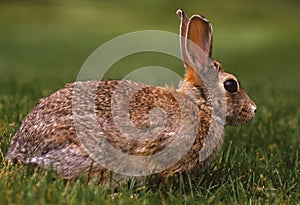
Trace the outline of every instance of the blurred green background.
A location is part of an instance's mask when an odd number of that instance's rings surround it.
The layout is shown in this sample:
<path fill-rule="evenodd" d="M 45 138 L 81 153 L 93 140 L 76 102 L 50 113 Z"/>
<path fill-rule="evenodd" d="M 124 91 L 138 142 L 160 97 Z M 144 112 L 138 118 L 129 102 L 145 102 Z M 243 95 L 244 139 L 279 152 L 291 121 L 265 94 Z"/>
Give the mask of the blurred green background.
<path fill-rule="evenodd" d="M 237 164 L 242 161 L 250 163 L 244 169 L 237 169 L 232 173 L 224 171 L 219 163 L 220 177 L 228 178 L 227 173 L 233 178 L 253 173 L 247 168 L 254 164 L 257 169 L 249 178 L 253 177 L 254 186 L 269 187 L 262 195 L 272 194 L 274 190 L 280 195 L 280 199 L 291 196 L 299 200 L 299 162 L 299 133 L 300 100 L 300 0 L 254 0 L 250 1 L 238 0 L 225 1 L 217 0 L 206 1 L 202 0 L 194 1 L 154 0 L 150 1 L 132 0 L 100 0 L 78 0 L 6 1 L 1 0 L 0 5 L 0 139 L 1 153 L 5 155 L 11 138 L 18 128 L 22 120 L 40 99 L 61 88 L 65 83 L 74 81 L 82 65 L 91 53 L 104 43 L 122 34 L 135 31 L 152 29 L 179 33 L 179 19 L 175 13 L 178 8 L 182 8 L 189 16 L 197 12 L 211 20 L 214 30 L 213 58 L 220 60 L 226 70 L 237 75 L 245 89 L 258 106 L 257 118 L 249 125 L 238 128 L 227 128 L 224 148 L 217 163 L 222 162 L 221 158 L 225 152 L 232 153 L 236 160 L 233 164 Z M 144 53 L 130 56 L 114 65 L 111 72 L 107 74 L 106 78 L 120 78 L 134 68 L 151 65 L 171 68 L 179 74 L 183 74 L 182 61 L 164 55 Z M 245 182 L 247 194 L 261 192 Z M 232 185 L 228 184 L 223 186 L 226 191 Z M 262 174 L 267 177 L 255 179 Z M 230 150 L 230 140 L 234 149 Z M 217 182 L 216 187 L 222 187 Z M 283 186 L 282 181 L 288 184 Z"/>
<path fill-rule="evenodd" d="M 210 19 L 214 27 L 214 38 L 213 57 L 220 60 L 226 69 L 237 74 L 245 87 L 251 90 L 262 89 L 266 86 L 276 87 L 275 92 L 290 92 L 299 86 L 299 77 L 300 15 L 300 1 L 287 0 L 242 1 L 234 0 L 229 2 L 217 1 L 174 1 L 170 0 L 158 1 L 140 1 L 136 0 L 122 1 L 83 1 L 78 0 L 72 1 L 0 1 L 0 52 L 1 92 L 9 95 L 21 89 L 31 89 L 45 91 L 44 95 L 59 88 L 66 82 L 74 81 L 81 66 L 89 55 L 98 47 L 107 41 L 119 35 L 129 32 L 148 29 L 163 30 L 178 33 L 179 21 L 175 13 L 178 8 L 183 8 L 188 15 L 199 13 Z M 135 67 L 146 64 L 144 59 L 140 57 L 125 62 L 126 67 Z M 170 65 L 182 74 L 182 67 L 181 62 L 167 62 L 156 60 L 157 64 Z M 109 77 L 120 77 L 117 72 L 123 72 L 119 69 Z"/>

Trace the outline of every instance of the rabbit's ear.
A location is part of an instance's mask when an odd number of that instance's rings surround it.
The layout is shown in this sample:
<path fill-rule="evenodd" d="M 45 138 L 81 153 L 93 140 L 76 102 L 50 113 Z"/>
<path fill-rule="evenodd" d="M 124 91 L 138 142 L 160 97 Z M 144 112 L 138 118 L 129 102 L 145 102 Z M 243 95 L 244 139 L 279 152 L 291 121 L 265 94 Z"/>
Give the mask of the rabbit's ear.
<path fill-rule="evenodd" d="M 184 66 L 186 70 L 184 80 L 193 84 L 194 85 L 203 85 L 202 81 L 201 80 L 196 73 L 188 56 L 186 48 L 187 34 L 187 28 L 189 20 L 188 16 L 186 16 L 186 15 L 182 9 L 178 9 L 176 13 L 178 16 L 181 22 L 180 27 L 180 42 L 181 54 L 184 62 Z"/>
<path fill-rule="evenodd" d="M 187 25 L 189 20 L 182 9 L 178 9 L 176 13 L 180 19 L 181 20 L 180 29 L 180 43 L 181 53 L 184 63 L 185 68 L 188 69 L 189 65 L 191 65 L 191 62 L 190 64 L 189 59 L 186 52 L 186 41 L 187 29 Z"/>
<path fill-rule="evenodd" d="M 184 80 L 194 83 L 198 84 L 203 84 L 196 72 L 200 70 L 205 68 L 208 61 L 211 56 L 212 48 L 212 31 L 213 33 L 212 27 L 209 21 L 205 18 L 199 15 L 193 15 L 189 20 L 187 25 L 186 38 L 186 54 L 188 58 L 190 63 L 190 67 L 195 68 L 192 70 L 188 69 Z M 194 79 L 197 82 L 193 82 Z"/>

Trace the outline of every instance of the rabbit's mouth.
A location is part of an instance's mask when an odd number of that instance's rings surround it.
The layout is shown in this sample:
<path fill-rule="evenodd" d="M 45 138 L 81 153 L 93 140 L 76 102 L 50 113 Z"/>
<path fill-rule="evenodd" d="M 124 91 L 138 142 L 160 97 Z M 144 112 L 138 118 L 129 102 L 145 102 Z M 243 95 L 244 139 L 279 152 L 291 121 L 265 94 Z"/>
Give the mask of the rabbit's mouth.
<path fill-rule="evenodd" d="M 248 123 L 252 121 L 255 117 L 256 110 L 256 106 L 255 105 L 255 109 L 254 106 L 249 109 L 242 108 L 242 109 L 235 111 L 234 112 L 229 114 L 226 118 L 226 125 L 235 126 L 236 126 Z"/>

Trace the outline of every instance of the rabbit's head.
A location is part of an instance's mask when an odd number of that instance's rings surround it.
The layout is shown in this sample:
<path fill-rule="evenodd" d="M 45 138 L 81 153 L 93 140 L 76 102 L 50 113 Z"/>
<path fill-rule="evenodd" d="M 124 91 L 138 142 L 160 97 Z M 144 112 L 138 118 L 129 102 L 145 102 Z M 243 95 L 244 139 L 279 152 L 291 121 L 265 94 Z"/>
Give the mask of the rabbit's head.
<path fill-rule="evenodd" d="M 201 97 L 206 104 L 210 104 L 211 98 L 209 94 L 208 87 L 209 81 L 213 82 L 216 88 L 220 91 L 224 97 L 224 101 L 226 101 L 226 120 L 225 124 L 230 125 L 237 125 L 251 121 L 254 118 L 256 110 L 256 105 L 249 97 L 235 76 L 224 71 L 219 61 L 211 61 L 212 45 L 212 36 L 213 30 L 209 21 L 205 18 L 199 15 L 194 15 L 189 19 L 180 8 L 177 13 L 181 21 L 180 29 L 181 45 L 181 51 L 186 71 L 184 81 L 185 82 L 191 85 L 199 91 Z"/>

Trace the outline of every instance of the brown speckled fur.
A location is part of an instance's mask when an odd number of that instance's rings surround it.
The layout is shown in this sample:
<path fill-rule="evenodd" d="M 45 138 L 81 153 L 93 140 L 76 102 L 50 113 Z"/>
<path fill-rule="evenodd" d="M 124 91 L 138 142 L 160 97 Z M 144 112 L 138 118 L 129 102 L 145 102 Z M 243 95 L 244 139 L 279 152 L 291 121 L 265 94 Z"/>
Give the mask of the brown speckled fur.
<path fill-rule="evenodd" d="M 148 156 L 159 152 L 174 140 L 179 131 L 179 127 L 183 125 L 188 129 L 195 129 L 195 121 L 198 125 L 196 131 L 197 135 L 190 150 L 177 163 L 156 175 L 164 180 L 177 173 L 191 174 L 196 175 L 211 161 L 220 148 L 223 142 L 223 136 L 215 142 L 216 146 L 211 155 L 204 161 L 199 162 L 199 154 L 210 127 L 215 128 L 217 121 L 211 119 L 211 100 L 206 87 L 196 72 L 197 68 L 192 67 L 193 62 L 186 52 L 185 38 L 194 41 L 198 35 L 205 40 L 197 44 L 206 51 L 208 58 L 211 54 L 212 28 L 209 22 L 203 17 L 196 15 L 189 19 L 181 9 L 177 11 L 181 21 L 180 35 L 184 38 L 181 43 L 183 57 L 186 69 L 186 77 L 177 90 L 165 87 L 155 87 L 131 81 L 119 81 L 115 80 L 78 82 L 67 85 L 50 96 L 40 100 L 39 104 L 25 117 L 20 128 L 14 136 L 7 157 L 12 162 L 30 163 L 54 169 L 65 178 L 71 179 L 76 178 L 81 174 L 99 178 L 104 185 L 109 182 L 110 171 L 104 168 L 94 161 L 82 145 L 75 128 L 72 107 L 72 100 L 77 93 L 75 89 L 83 88 L 88 91 L 90 87 L 96 86 L 97 90 L 95 98 L 95 105 L 91 109 L 96 115 L 98 123 L 108 142 L 115 148 L 131 155 Z M 157 124 L 164 130 L 159 135 L 152 139 L 144 141 L 140 141 L 128 138 L 119 130 L 115 123 L 111 110 L 112 95 L 121 83 L 125 90 L 122 96 L 139 87 L 139 90 L 132 97 L 129 104 L 129 114 L 131 122 L 139 129 L 147 129 L 150 125 L 149 111 L 157 107 L 162 108 L 167 114 L 166 125 Z M 240 85 L 236 93 L 225 92 L 227 106 L 226 125 L 236 125 L 253 120 L 256 107 Z M 218 71 L 218 80 L 222 82 L 229 78 L 237 81 L 236 77 L 224 71 L 219 62 L 213 61 L 213 67 Z M 92 129 L 85 119 L 86 112 L 82 110 L 82 125 L 88 129 Z M 76 97 L 80 99 L 79 106 L 84 106 L 85 97 L 88 93 Z M 200 113 L 188 114 L 180 109 L 196 109 Z M 193 24 L 187 25 L 194 20 L 200 22 L 199 31 Z M 185 34 L 192 29 L 197 31 L 193 35 Z M 196 97 L 196 101 L 190 98 L 191 94 Z M 179 102 L 184 104 L 184 108 L 180 108 Z M 122 113 L 117 107 L 116 113 Z M 177 146 L 184 146 L 185 141 Z M 124 176 L 125 181 L 131 178 Z M 217 130 L 212 129 L 213 134 Z M 199 115 L 200 119 L 195 116 Z"/>

